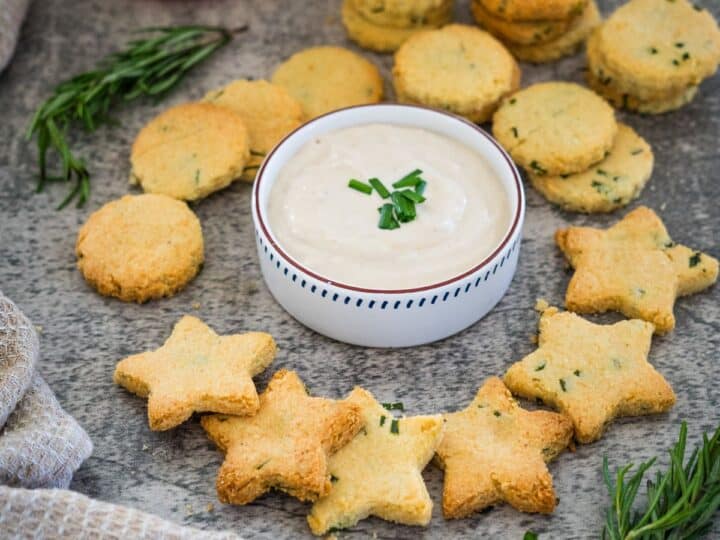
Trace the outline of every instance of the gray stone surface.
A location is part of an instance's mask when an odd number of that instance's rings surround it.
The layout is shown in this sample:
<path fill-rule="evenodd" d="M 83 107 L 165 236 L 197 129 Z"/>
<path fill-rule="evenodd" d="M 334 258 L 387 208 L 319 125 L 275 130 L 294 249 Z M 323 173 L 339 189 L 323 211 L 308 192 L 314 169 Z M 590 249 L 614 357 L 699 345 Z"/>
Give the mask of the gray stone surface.
<path fill-rule="evenodd" d="M 200 97 L 208 89 L 237 77 L 267 77 L 278 62 L 304 46 L 326 43 L 348 45 L 339 21 L 339 1 L 172 1 L 38 0 L 33 4 L 13 63 L 0 79 L 0 287 L 42 329 L 40 370 L 64 406 L 89 431 L 96 449 L 75 477 L 71 488 L 102 500 L 127 504 L 182 523 L 209 529 L 230 528 L 254 538 L 295 538 L 309 535 L 304 518 L 309 507 L 281 494 L 271 494 L 244 508 L 218 504 L 213 481 L 222 457 L 204 435 L 196 418 L 169 433 L 151 433 L 146 422 L 146 403 L 111 383 L 115 362 L 126 355 L 159 346 L 182 313 L 196 313 L 222 334 L 254 329 L 272 332 L 281 347 L 274 368 L 295 368 L 315 393 L 339 397 L 359 383 L 385 401 L 402 400 L 413 414 L 463 408 L 485 377 L 502 373 L 509 364 L 531 351 L 537 318 L 532 308 L 538 296 L 560 304 L 569 278 L 551 233 L 566 224 L 609 225 L 621 214 L 588 217 L 560 212 L 528 188 L 528 209 L 518 273 L 507 296 L 485 319 L 459 335 L 432 345 L 404 350 L 371 350 L 335 343 L 299 325 L 275 303 L 262 282 L 256 258 L 249 208 L 250 186 L 240 183 L 193 206 L 204 225 L 207 263 L 199 277 L 174 298 L 137 306 L 102 297 L 89 288 L 75 268 L 74 243 L 80 223 L 105 202 L 133 190 L 127 186 L 129 145 L 144 122 L 168 105 Z M 411 529 L 369 518 L 344 536 L 394 538 L 487 537 L 520 538 L 527 528 L 541 533 L 541 538 L 597 538 L 607 497 L 599 474 L 603 454 L 609 454 L 613 466 L 663 453 L 675 437 L 681 420 L 689 421 L 693 441 L 719 423 L 720 389 L 716 378 L 720 327 L 717 288 L 677 302 L 677 329 L 667 337 L 655 338 L 650 359 L 678 391 L 678 405 L 667 415 L 616 421 L 602 440 L 562 455 L 551 467 L 561 504 L 553 516 L 524 515 L 504 506 L 465 520 L 444 522 L 437 503 L 429 529 Z M 32 110 L 60 78 L 91 67 L 99 56 L 120 46 L 138 26 L 200 22 L 251 25 L 246 33 L 197 70 L 160 105 L 145 100 L 121 108 L 116 114 L 122 125 L 77 138 L 75 146 L 86 157 L 93 174 L 93 198 L 83 209 L 53 210 L 64 193 L 60 186 L 34 196 L 35 152 L 22 136 Z M 662 116 L 621 115 L 652 144 L 656 157 L 655 174 L 638 202 L 659 210 L 674 239 L 720 256 L 717 170 L 720 165 L 720 76 L 703 84 L 697 98 L 682 110 Z M 547 66 L 524 66 L 523 83 L 560 78 L 581 81 L 582 55 Z M 439 504 L 443 476 L 432 465 L 425 473 L 432 498 Z M 388 76 L 392 57 L 368 54 Z M 467 5 L 460 3 L 457 18 L 467 20 Z M 258 381 L 264 387 L 269 373 Z"/>

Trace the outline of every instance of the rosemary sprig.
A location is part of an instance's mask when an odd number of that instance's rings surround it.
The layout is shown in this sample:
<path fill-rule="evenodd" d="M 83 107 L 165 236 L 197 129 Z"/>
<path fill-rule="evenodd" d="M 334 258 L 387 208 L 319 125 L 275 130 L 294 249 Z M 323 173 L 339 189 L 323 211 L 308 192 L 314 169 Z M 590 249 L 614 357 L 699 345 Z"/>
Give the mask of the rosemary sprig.
<path fill-rule="evenodd" d="M 678 440 L 670 452 L 671 463 L 666 471 L 656 473 L 655 478 L 647 480 L 646 487 L 647 500 L 643 507 L 633 508 L 636 496 L 647 471 L 655 463 L 655 458 L 641 464 L 628 481 L 626 477 L 633 467 L 631 463 L 617 471 L 614 484 L 610 475 L 606 456 L 603 463 L 603 474 L 612 500 L 603 532 L 603 539 L 616 540 L 659 540 L 699 538 L 711 527 L 713 515 L 720 506 L 720 426 L 711 438 L 704 434 L 702 444 L 695 448 L 685 464 L 687 425 L 683 421 Z"/>
<path fill-rule="evenodd" d="M 108 121 L 111 106 L 120 100 L 129 101 L 145 95 L 158 98 L 173 88 L 191 68 L 201 62 L 232 39 L 232 35 L 245 29 L 229 30 L 224 28 L 203 26 L 143 28 L 140 33 L 150 33 L 148 37 L 131 41 L 125 50 L 111 54 L 99 62 L 95 70 L 80 74 L 61 83 L 55 88 L 51 97 L 41 104 L 34 114 L 26 135 L 27 139 L 37 138 L 39 177 L 36 192 L 42 192 L 48 182 L 73 182 L 70 192 L 58 207 L 63 208 L 77 197 L 77 205 L 81 206 L 88 200 L 90 192 L 90 173 L 83 159 L 72 152 L 66 138 L 71 127 L 78 125 L 88 132 L 92 132 L 101 124 Z M 51 149 L 57 154 L 61 163 L 60 174 L 48 174 L 48 153 Z"/>

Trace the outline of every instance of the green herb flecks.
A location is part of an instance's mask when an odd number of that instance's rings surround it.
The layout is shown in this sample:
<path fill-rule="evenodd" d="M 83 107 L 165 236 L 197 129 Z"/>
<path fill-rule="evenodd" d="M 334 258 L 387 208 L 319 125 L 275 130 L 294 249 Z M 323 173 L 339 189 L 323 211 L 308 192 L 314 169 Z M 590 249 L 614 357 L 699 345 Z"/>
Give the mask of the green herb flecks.
<path fill-rule="evenodd" d="M 542 167 L 538 161 L 534 160 L 530 163 L 531 170 L 532 169 L 537 175 L 542 176 L 547 174 L 547 170 Z"/>
<path fill-rule="evenodd" d="M 517 127 L 514 126 L 510 128 L 512 132 L 514 137 L 517 138 L 518 138 L 518 131 Z"/>
<path fill-rule="evenodd" d="M 348 183 L 348 187 L 355 190 L 363 193 L 369 195 L 372 193 L 373 189 L 372 185 L 367 184 L 355 179 L 350 179 Z"/>
<path fill-rule="evenodd" d="M 392 419 L 390 427 L 390 433 L 395 434 L 399 434 L 399 421 L 396 419 Z"/>
<path fill-rule="evenodd" d="M 379 424 L 381 427 L 383 426 L 385 422 L 387 417 L 385 415 L 381 415 L 380 418 Z"/>
<path fill-rule="evenodd" d="M 501 416 L 501 412 L 497 410 L 496 410 L 494 411 L 493 412 L 494 416 L 499 417 Z"/>
<path fill-rule="evenodd" d="M 534 371 L 542 371 L 546 366 L 546 362 L 544 361 L 534 368 Z"/>
<path fill-rule="evenodd" d="M 700 263 L 702 254 L 700 252 L 696 252 L 691 256 L 689 258 L 689 267 L 692 268 L 696 266 Z"/>
<path fill-rule="evenodd" d="M 330 479 L 332 483 L 336 483 L 339 479 L 339 478 L 332 474 L 330 475 Z"/>
<path fill-rule="evenodd" d="M 424 195 L 425 190 L 427 186 L 427 182 L 425 180 L 421 180 L 415 185 L 414 190 L 415 192 L 420 195 Z"/>
<path fill-rule="evenodd" d="M 720 426 L 711 437 L 704 433 L 700 444 L 694 448 L 686 462 L 687 426 L 683 421 L 678 439 L 670 451 L 670 462 L 667 468 L 645 480 L 646 473 L 654 465 L 656 457 L 640 464 L 632 476 L 626 478 L 635 465 L 629 464 L 617 470 L 613 481 L 610 474 L 607 456 L 603 459 L 603 475 L 611 500 L 607 513 L 602 538 L 610 540 L 645 540 L 679 538 L 701 538 L 712 527 L 712 521 L 720 505 Z M 640 504 L 636 504 L 636 497 L 642 484 L 646 484 L 646 496 Z"/>
<path fill-rule="evenodd" d="M 149 28 L 138 31 L 148 36 L 130 41 L 126 49 L 112 54 L 100 61 L 94 70 L 80 74 L 62 82 L 55 88 L 52 95 L 36 109 L 26 135 L 27 140 L 35 138 L 37 143 L 39 176 L 36 191 L 43 191 L 48 182 L 72 183 L 69 192 L 58 208 L 63 208 L 75 199 L 80 207 L 89 199 L 91 175 L 84 159 L 71 151 L 68 136 L 73 128 L 79 127 L 88 132 L 94 132 L 102 123 L 109 123 L 111 108 L 119 102 L 127 102 L 142 96 L 159 98 L 176 86 L 190 69 L 207 58 L 231 40 L 233 34 L 247 28 L 232 31 L 224 28 L 203 26 L 180 26 L 172 27 Z M 50 151 L 58 155 L 60 170 L 53 174 L 48 171 L 48 159 Z"/>
<path fill-rule="evenodd" d="M 523 540 L 538 540 L 539 537 L 538 534 L 532 531 L 526 531 L 523 537 Z"/>
<path fill-rule="evenodd" d="M 581 373 L 582 372 L 578 369 L 575 369 L 577 370 L 573 370 L 575 371 L 573 372 L 575 376 L 580 377 Z"/>
<path fill-rule="evenodd" d="M 390 402 L 386 403 L 382 403 L 382 406 L 387 410 L 397 410 L 404 411 L 404 404 L 401 402 Z"/>
<path fill-rule="evenodd" d="M 565 380 L 561 378 L 559 381 L 560 386 L 563 392 L 567 392 L 567 387 L 566 382 Z"/>
<path fill-rule="evenodd" d="M 641 154 L 643 151 L 643 149 L 635 149 L 631 151 L 631 155 L 633 155 L 633 156 Z"/>

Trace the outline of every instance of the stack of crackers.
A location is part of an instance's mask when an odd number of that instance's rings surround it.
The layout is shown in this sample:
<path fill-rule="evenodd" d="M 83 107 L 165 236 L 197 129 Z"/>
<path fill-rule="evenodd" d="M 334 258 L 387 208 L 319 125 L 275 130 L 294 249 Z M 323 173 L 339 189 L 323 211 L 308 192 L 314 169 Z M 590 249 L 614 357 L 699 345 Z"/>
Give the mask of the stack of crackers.
<path fill-rule="evenodd" d="M 518 59 L 536 63 L 549 62 L 574 53 L 578 50 L 590 33 L 602 20 L 594 0 L 555 0 L 551 2 L 515 0 L 472 0 L 471 5 L 472 13 L 478 24 L 501 40 Z"/>
<path fill-rule="evenodd" d="M 720 60 L 720 31 L 711 13 L 685 0 L 632 0 L 614 12 L 610 18 L 591 35 L 587 50 L 589 68 L 587 76 L 590 86 L 616 106 L 648 114 L 657 114 L 679 108 L 692 100 L 697 92 L 700 82 L 714 73 Z"/>
<path fill-rule="evenodd" d="M 379 52 L 393 52 L 410 37 L 424 30 L 438 28 L 451 21 L 454 0 L 343 0 L 342 11 L 342 20 L 349 37 L 362 47 Z"/>
<path fill-rule="evenodd" d="M 593 92 L 574 83 L 562 82 L 547 82 L 530 86 L 506 98 L 493 117 L 493 134 L 518 164 L 524 168 L 534 187 L 549 200 L 567 210 L 590 213 L 595 212 L 609 212 L 626 205 L 637 197 L 650 177 L 653 166 L 653 154 L 649 144 L 630 127 L 616 121 L 614 112 L 607 102 Z"/>

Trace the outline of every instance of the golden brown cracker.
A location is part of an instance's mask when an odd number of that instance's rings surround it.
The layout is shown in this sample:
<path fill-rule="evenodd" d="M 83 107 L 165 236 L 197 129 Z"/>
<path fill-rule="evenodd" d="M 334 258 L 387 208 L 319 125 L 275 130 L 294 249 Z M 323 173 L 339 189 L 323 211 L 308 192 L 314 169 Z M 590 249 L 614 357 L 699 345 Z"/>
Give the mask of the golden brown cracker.
<path fill-rule="evenodd" d="M 593 313 L 611 310 L 620 312 L 627 316 L 653 322 L 656 333 L 663 334 L 675 327 L 673 308 L 676 297 L 706 289 L 718 279 L 718 262 L 712 256 L 675 245 L 659 217 L 648 207 L 638 207 L 606 231 L 587 227 L 574 227 L 558 230 L 555 235 L 556 242 L 575 271 L 566 291 L 566 308 L 579 313 Z"/>
<path fill-rule="evenodd" d="M 154 430 L 165 430 L 175 427 L 189 418 L 193 412 L 214 412 L 241 415 L 251 415 L 256 413 L 259 407 L 259 401 L 252 377 L 265 370 L 276 354 L 276 344 L 269 334 L 256 332 L 226 336 L 219 336 L 199 319 L 186 315 L 177 322 L 170 336 L 159 349 L 130 356 L 117 363 L 113 381 L 141 397 L 148 397 L 148 416 L 150 428 Z"/>
<path fill-rule="evenodd" d="M 222 503 L 247 504 L 273 488 L 281 490 L 301 500 L 315 500 L 327 494 L 332 486 L 328 467 L 328 457 L 349 442 L 362 427 L 362 416 L 358 406 L 347 401 L 336 401 L 308 395 L 303 383 L 295 372 L 280 370 L 274 374 L 267 388 L 260 396 L 260 406 L 256 415 L 249 417 L 222 415 L 207 415 L 200 422 L 210 438 L 226 455 L 217 477 L 217 492 Z"/>
<path fill-rule="evenodd" d="M 383 519 L 408 525 L 427 525 L 431 518 L 432 504 L 421 473 L 432 457 L 442 437 L 444 427 L 441 415 L 406 417 L 396 418 L 367 391 L 361 388 L 355 388 L 347 400 L 360 408 L 363 417 L 364 427 L 356 437 L 331 457 L 329 462 L 332 484 L 330 492 L 313 504 L 308 522 L 314 534 L 321 535 L 333 530 L 352 527 L 360 520 L 372 515 Z"/>
<path fill-rule="evenodd" d="M 491 377 L 485 381 L 472 402 L 463 410 L 445 415 L 446 432 L 436 454 L 438 462 L 445 472 L 443 496 L 443 512 L 446 518 L 462 518 L 495 504 L 507 502 L 520 511 L 551 513 L 557 504 L 551 476 L 546 464 L 569 445 L 574 431 L 571 422 L 563 415 L 546 411 L 528 411 L 521 408 L 499 378 Z"/>
<path fill-rule="evenodd" d="M 620 416 L 634 416 L 665 412 L 675 404 L 675 396 L 669 384 L 647 361 L 653 330 L 653 324 L 635 319 L 608 325 L 593 324 L 572 313 L 551 308 L 544 311 L 539 324 L 539 344 L 538 349 L 510 367 L 504 377 L 504 382 L 513 393 L 529 399 L 540 399 L 569 417 L 574 425 L 576 439 L 584 444 L 600 439 L 609 421 Z"/>
<path fill-rule="evenodd" d="M 164 194 L 177 199 L 194 200 L 205 197 L 214 192 L 227 186 L 240 176 L 249 158 L 249 138 L 245 124 L 240 116 L 229 109 L 209 103 L 188 103 L 169 108 L 149 122 L 139 133 L 133 144 L 131 152 L 131 182 L 139 184 L 145 192 Z"/>
<path fill-rule="evenodd" d="M 115 297 L 128 302 L 140 302 L 172 295 L 185 286 L 199 271 L 204 259 L 204 245 L 201 225 L 198 219 L 185 203 L 164 195 L 154 194 L 145 194 L 136 196 L 128 195 L 107 203 L 91 215 L 79 231 L 76 243 L 77 265 L 86 280 L 103 295 Z"/>
<path fill-rule="evenodd" d="M 272 77 L 272 82 L 285 88 L 302 105 L 305 115 L 309 119 L 342 108 L 354 105 L 378 103 L 383 97 L 383 80 L 376 66 L 364 58 L 347 49 L 333 46 L 320 46 L 302 50 L 293 55 L 276 69 Z"/>

